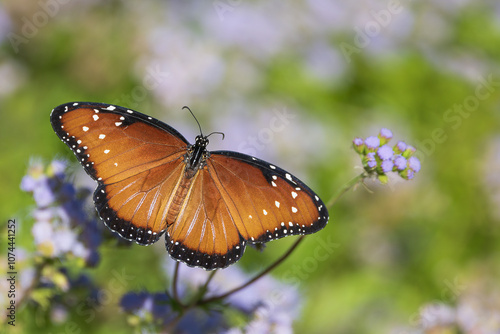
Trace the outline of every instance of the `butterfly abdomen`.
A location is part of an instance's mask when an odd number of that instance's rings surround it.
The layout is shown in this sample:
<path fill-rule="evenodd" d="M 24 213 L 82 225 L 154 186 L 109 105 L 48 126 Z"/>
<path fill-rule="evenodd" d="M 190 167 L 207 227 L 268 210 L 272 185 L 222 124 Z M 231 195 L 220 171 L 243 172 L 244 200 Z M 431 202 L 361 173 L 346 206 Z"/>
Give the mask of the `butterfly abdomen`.
<path fill-rule="evenodd" d="M 171 200 L 171 204 L 168 206 L 168 210 L 166 218 L 167 226 L 168 226 L 174 223 L 178 217 L 187 196 L 188 196 L 189 190 L 195 178 L 185 177 L 184 175 L 188 172 L 185 172 L 181 178 Z"/>

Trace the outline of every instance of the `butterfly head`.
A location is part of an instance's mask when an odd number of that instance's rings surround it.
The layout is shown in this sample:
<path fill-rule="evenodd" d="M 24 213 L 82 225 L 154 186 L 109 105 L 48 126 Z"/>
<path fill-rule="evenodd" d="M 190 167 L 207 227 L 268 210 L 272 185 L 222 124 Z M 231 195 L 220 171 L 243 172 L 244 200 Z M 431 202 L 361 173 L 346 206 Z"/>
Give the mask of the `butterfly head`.
<path fill-rule="evenodd" d="M 209 136 L 197 135 L 195 139 L 195 146 L 200 147 L 206 148 L 209 142 L 208 137 Z"/>

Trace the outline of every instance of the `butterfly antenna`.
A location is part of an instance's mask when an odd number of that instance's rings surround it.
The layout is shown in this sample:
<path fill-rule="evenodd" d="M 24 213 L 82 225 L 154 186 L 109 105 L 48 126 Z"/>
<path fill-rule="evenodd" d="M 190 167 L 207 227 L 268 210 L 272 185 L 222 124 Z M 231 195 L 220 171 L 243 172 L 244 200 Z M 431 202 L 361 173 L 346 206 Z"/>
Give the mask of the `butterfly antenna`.
<path fill-rule="evenodd" d="M 222 135 L 222 140 L 224 140 L 225 136 L 226 135 L 222 132 L 213 132 L 209 134 L 205 137 L 208 137 L 213 134 L 218 134 Z"/>
<path fill-rule="evenodd" d="M 189 107 L 185 106 L 181 108 L 183 109 L 187 109 L 191 114 L 197 123 L 198 124 L 201 136 L 203 137 L 203 135 L 202 131 L 201 126 L 194 114 Z"/>

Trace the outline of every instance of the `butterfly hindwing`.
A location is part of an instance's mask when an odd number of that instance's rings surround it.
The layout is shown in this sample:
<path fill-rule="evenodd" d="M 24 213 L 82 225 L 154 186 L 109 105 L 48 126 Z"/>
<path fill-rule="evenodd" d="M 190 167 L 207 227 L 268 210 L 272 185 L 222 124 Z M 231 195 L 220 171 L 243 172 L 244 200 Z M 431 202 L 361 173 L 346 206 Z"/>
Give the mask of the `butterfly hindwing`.
<path fill-rule="evenodd" d="M 167 250 L 173 258 L 180 260 L 191 266 L 202 267 L 206 269 L 224 268 L 240 259 L 245 248 L 245 242 L 234 223 L 235 218 L 222 197 L 220 192 L 209 171 L 205 167 L 194 176 L 188 191 L 190 195 L 186 200 L 185 205 L 174 223 L 167 228 L 166 243 Z"/>

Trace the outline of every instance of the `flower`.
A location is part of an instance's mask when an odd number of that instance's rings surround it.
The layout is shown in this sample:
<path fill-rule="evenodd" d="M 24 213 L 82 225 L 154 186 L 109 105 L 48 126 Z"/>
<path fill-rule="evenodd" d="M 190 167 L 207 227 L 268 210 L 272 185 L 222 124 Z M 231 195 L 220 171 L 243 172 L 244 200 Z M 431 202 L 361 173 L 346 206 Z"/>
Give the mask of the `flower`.
<path fill-rule="evenodd" d="M 370 136 L 364 140 L 357 136 L 353 141 L 353 146 L 355 150 L 360 156 L 365 170 L 368 176 L 377 176 L 380 182 L 384 184 L 389 180 L 386 174 L 392 171 L 396 172 L 404 179 L 409 180 L 413 178 L 416 173 L 420 171 L 421 165 L 419 159 L 413 155 L 417 151 L 413 146 L 409 145 L 402 141 L 398 141 L 396 145 L 392 147 L 388 143 L 394 134 L 388 128 L 381 129 L 378 137 Z"/>
<path fill-rule="evenodd" d="M 387 173 L 393 170 L 393 168 L 394 164 L 392 160 L 385 160 L 381 162 L 381 168 L 383 173 Z"/>
<path fill-rule="evenodd" d="M 379 138 L 374 136 L 369 136 L 371 137 L 366 138 L 365 143 L 368 149 L 371 150 L 369 149 L 373 150 L 380 146 L 380 140 Z"/>
<path fill-rule="evenodd" d="M 407 166 L 407 161 L 403 156 L 399 155 L 394 158 L 394 165 L 398 171 L 400 171 L 404 170 Z"/>
<path fill-rule="evenodd" d="M 392 140 L 393 135 L 391 130 L 384 128 L 383 127 L 380 131 L 379 136 L 378 136 L 382 145 L 383 145 L 390 141 L 391 138 Z"/>
<path fill-rule="evenodd" d="M 411 156 L 408 160 L 408 167 L 414 171 L 415 173 L 419 171 L 421 167 L 419 159 L 413 156 Z"/>
<path fill-rule="evenodd" d="M 396 154 L 400 154 L 404 152 L 405 151 L 407 146 L 405 142 L 401 141 L 398 141 L 398 142 L 394 148 L 394 150 Z"/>
<path fill-rule="evenodd" d="M 99 260 L 97 249 L 101 242 L 101 235 L 95 218 L 88 217 L 84 207 L 84 198 L 79 197 L 81 190 L 77 190 L 74 185 L 66 181 L 65 171 L 67 163 L 61 160 L 54 160 L 46 166 L 38 160 L 33 160 L 29 167 L 27 175 L 23 177 L 20 185 L 22 190 L 32 193 L 37 207 L 33 210 L 32 215 L 35 220 L 32 228 L 32 232 L 38 252 L 41 256 L 50 258 L 70 256 L 83 259 L 88 266 L 95 266 Z"/>
<path fill-rule="evenodd" d="M 366 155 L 366 165 L 371 169 L 375 168 L 377 166 L 377 162 L 375 158 L 375 153 L 373 152 L 371 152 Z"/>
<path fill-rule="evenodd" d="M 365 146 L 364 142 L 362 138 L 356 137 L 353 141 L 353 146 L 356 152 L 360 154 L 364 152 Z"/>
<path fill-rule="evenodd" d="M 387 145 L 382 145 L 384 146 L 379 147 L 377 151 L 377 155 L 378 155 L 380 159 L 384 160 L 388 160 L 392 158 L 393 156 L 393 148 Z"/>

